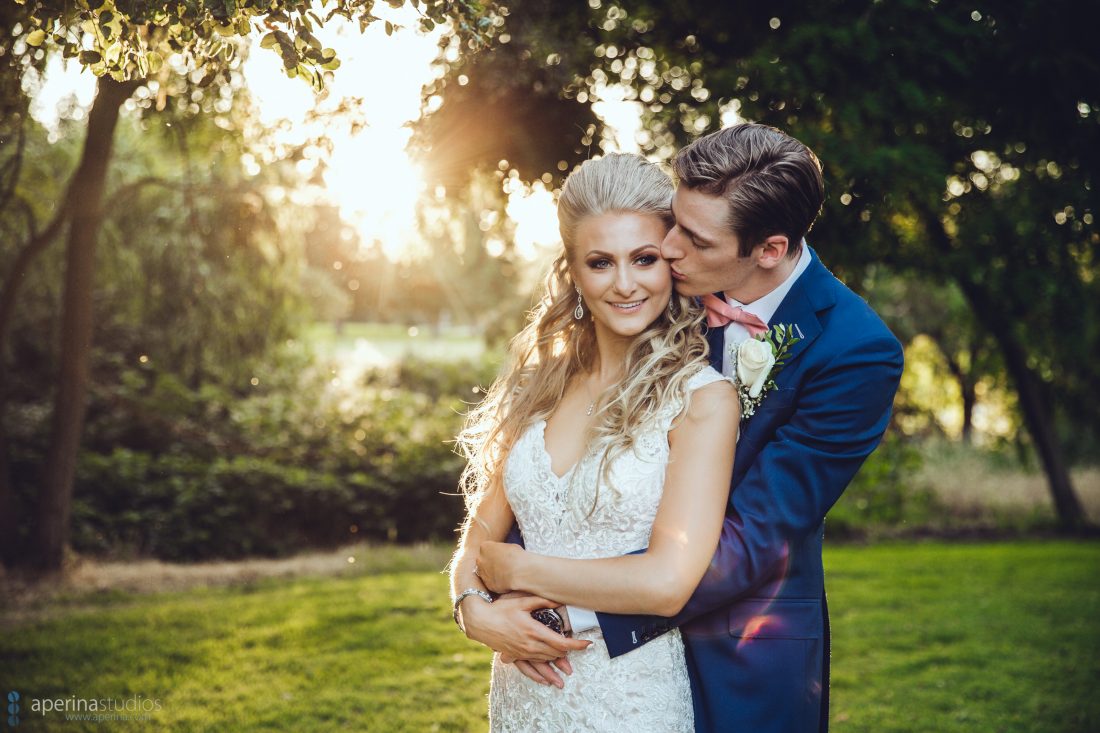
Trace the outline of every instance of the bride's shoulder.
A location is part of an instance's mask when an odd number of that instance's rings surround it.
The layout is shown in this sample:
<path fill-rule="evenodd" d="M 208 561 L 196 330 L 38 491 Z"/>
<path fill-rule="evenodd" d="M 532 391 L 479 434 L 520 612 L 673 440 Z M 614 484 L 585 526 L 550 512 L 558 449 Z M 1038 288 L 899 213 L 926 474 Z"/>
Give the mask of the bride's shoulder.
<path fill-rule="evenodd" d="M 691 374 L 683 373 L 679 374 L 675 387 L 669 391 L 657 414 L 659 419 L 658 424 L 663 431 L 670 429 L 686 416 L 703 417 L 712 409 L 725 409 L 737 403 L 736 390 L 731 381 L 708 364 L 696 369 Z M 699 406 L 700 402 L 707 403 L 708 407 Z"/>
<path fill-rule="evenodd" d="M 678 433 L 693 436 L 698 429 L 708 434 L 728 423 L 729 430 L 736 432 L 736 426 L 740 413 L 740 404 L 736 388 L 731 380 L 709 365 L 691 376 L 685 384 L 686 397 L 678 418 L 673 423 L 674 430 L 669 434 Z"/>

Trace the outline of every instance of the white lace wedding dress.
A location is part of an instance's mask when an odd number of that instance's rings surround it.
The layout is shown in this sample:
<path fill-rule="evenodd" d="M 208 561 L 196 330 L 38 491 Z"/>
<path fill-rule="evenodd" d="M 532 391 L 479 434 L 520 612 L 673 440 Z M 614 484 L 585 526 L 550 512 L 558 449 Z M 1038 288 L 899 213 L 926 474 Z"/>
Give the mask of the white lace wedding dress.
<path fill-rule="evenodd" d="M 505 466 L 504 487 L 529 552 L 572 558 L 616 557 L 646 547 L 662 494 L 669 449 L 667 435 L 672 422 L 684 407 L 683 395 L 662 406 L 655 421 L 635 438 L 635 447 L 613 461 L 608 481 L 600 481 L 600 455 L 590 451 L 562 477 L 554 475 L 544 441 L 545 421 L 532 425 L 515 444 Z M 494 655 L 490 699 L 490 725 L 492 732 L 591 732 L 668 733 L 693 731 L 693 711 L 683 645 L 676 629 L 624 655 L 610 659 L 599 628 L 577 634 L 595 642 L 585 650 L 569 654 L 574 674 L 564 677 L 565 689 L 536 684 Z M 708 366 L 686 381 L 687 392 L 725 378 Z"/>

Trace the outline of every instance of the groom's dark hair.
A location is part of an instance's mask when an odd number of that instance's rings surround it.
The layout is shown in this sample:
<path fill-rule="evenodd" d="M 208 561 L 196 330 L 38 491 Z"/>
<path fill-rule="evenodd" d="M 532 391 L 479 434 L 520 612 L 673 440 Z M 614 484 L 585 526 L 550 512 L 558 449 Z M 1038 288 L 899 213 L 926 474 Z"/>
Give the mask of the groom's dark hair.
<path fill-rule="evenodd" d="M 824 187 L 820 163 L 815 154 L 804 144 L 775 128 L 755 123 L 743 123 L 711 133 L 695 140 L 676 155 L 672 165 L 680 184 L 701 192 L 725 198 L 729 205 L 728 226 L 739 239 L 741 257 L 748 256 L 756 246 L 772 235 L 785 235 L 789 241 L 789 253 L 793 256 L 801 251 L 800 244 L 820 212 L 824 199 Z"/>

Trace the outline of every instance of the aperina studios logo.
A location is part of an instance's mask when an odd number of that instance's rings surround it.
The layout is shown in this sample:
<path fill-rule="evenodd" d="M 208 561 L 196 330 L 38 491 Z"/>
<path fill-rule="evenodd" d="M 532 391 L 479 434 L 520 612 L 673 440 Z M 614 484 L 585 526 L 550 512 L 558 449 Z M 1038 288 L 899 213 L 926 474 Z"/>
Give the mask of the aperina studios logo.
<path fill-rule="evenodd" d="M 12 729 L 31 717 L 60 715 L 67 721 L 153 721 L 152 714 L 163 710 L 160 698 L 148 698 L 138 693 L 125 698 L 88 698 L 75 696 L 35 698 L 23 696 L 17 690 L 7 693 L 7 722 Z"/>
<path fill-rule="evenodd" d="M 7 721 L 9 726 L 16 727 L 20 722 L 20 694 L 16 691 L 10 691 L 7 695 Z"/>

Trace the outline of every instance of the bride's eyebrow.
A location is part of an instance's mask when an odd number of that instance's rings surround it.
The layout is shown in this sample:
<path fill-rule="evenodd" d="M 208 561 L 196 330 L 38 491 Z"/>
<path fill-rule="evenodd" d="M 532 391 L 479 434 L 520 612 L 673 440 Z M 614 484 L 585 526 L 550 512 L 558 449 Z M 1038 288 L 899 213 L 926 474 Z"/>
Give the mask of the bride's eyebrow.
<path fill-rule="evenodd" d="M 659 244 L 653 243 L 645 243 L 630 251 L 628 256 L 632 258 L 645 251 L 651 249 L 660 250 Z M 600 250 L 593 249 L 586 253 L 585 258 L 598 257 L 612 259 L 616 258 L 614 254 Z"/>

